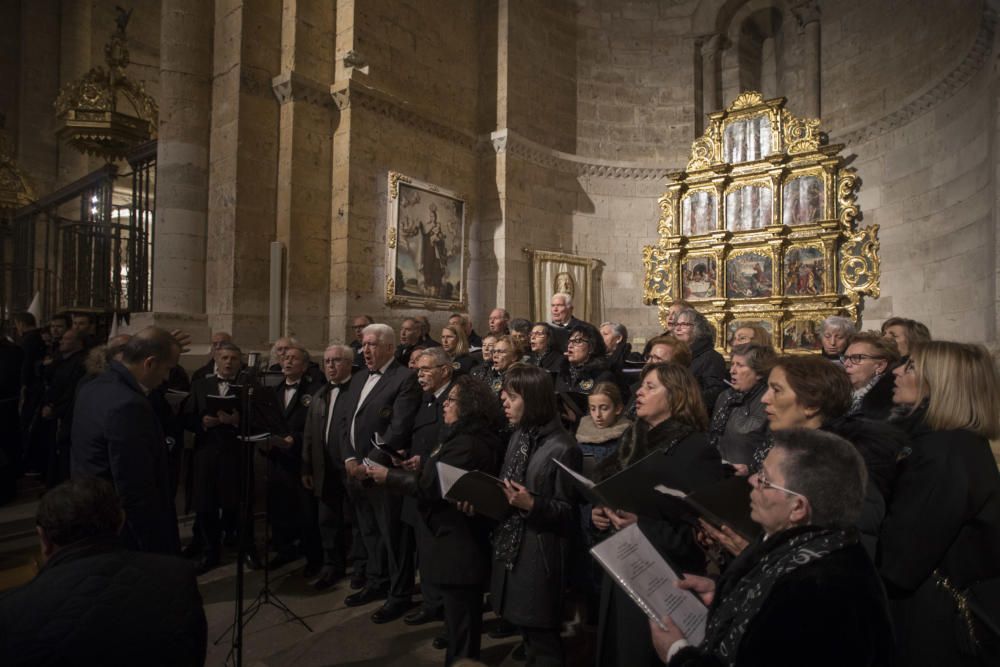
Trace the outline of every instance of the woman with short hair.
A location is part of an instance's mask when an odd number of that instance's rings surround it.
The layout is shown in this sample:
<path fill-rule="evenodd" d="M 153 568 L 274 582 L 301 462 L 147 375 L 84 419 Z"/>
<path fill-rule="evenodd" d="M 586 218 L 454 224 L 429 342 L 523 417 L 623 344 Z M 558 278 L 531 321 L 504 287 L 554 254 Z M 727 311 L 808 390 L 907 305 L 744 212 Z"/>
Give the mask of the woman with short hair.
<path fill-rule="evenodd" d="M 702 314 L 693 308 L 685 308 L 679 312 L 673 326 L 673 335 L 690 347 L 692 358 L 690 369 L 699 383 L 706 411 L 712 409 L 718 397 L 725 388 L 726 366 L 724 358 L 714 347 L 715 329 Z"/>
<path fill-rule="evenodd" d="M 822 356 L 840 365 L 841 357 L 847 346 L 849 339 L 857 330 L 853 322 L 845 317 L 837 316 L 829 316 L 823 320 L 820 330 Z"/>
<path fill-rule="evenodd" d="M 503 619 L 519 628 L 524 640 L 528 665 L 563 665 L 563 650 L 560 638 L 569 536 L 575 525 L 572 489 L 564 473 L 558 472 L 557 460 L 576 472 L 581 469 L 582 455 L 571 435 L 562 427 L 556 409 L 554 389 L 550 375 L 538 367 L 517 363 L 504 373 L 502 396 L 504 413 L 513 429 L 499 476 L 512 511 L 493 533 L 493 563 L 491 597 L 494 610 Z"/>
<path fill-rule="evenodd" d="M 990 637 L 966 607 L 968 589 L 976 583 L 1000 580 L 1000 475 L 988 441 L 1000 437 L 1000 377 L 989 351 L 980 345 L 935 341 L 912 347 L 910 361 L 895 370 L 894 401 L 909 411 L 900 423 L 912 437 L 909 452 L 899 463 L 899 472 L 880 537 L 879 569 L 890 598 L 899 652 L 897 664 L 919 667 L 934 665 L 1000 665 L 999 637 Z"/>
<path fill-rule="evenodd" d="M 842 358 L 842 362 L 852 385 L 852 405 L 848 414 L 877 420 L 888 419 L 892 410 L 892 393 L 894 385 L 892 371 L 899 362 L 900 356 L 894 342 L 874 331 L 856 333 L 851 336 Z"/>
<path fill-rule="evenodd" d="M 883 322 L 881 329 L 882 335 L 894 341 L 904 362 L 908 359 L 910 347 L 922 343 L 928 342 L 932 340 L 929 330 L 923 323 L 910 319 L 898 317 L 893 317 Z"/>
<path fill-rule="evenodd" d="M 551 326 L 545 322 L 535 322 L 532 327 L 529 335 L 531 363 L 551 373 L 559 373 L 567 363 L 562 349 L 553 334 Z"/>
<path fill-rule="evenodd" d="M 767 388 L 767 376 L 777 356 L 771 348 L 752 344 L 737 345 L 732 352 L 730 371 L 730 388 L 720 394 L 716 402 L 709 429 L 709 441 L 718 449 L 723 460 L 733 465 L 738 475 L 747 475 L 754 460 L 755 453 L 763 447 L 768 429 L 767 417 L 761 399 Z"/>
<path fill-rule="evenodd" d="M 853 527 L 862 508 L 866 482 L 865 464 L 854 447 L 839 437 L 816 430 L 798 429 L 774 434 L 774 444 L 760 470 L 750 477 L 751 517 L 764 531 L 725 571 L 717 582 L 687 572 L 677 585 L 698 594 L 710 606 L 705 636 L 700 645 L 691 646 L 670 616 L 660 620 L 665 629 L 648 621 L 659 658 L 672 667 L 699 667 L 733 665 L 783 667 L 806 665 L 813 667 L 881 666 L 892 664 L 892 629 L 887 613 L 885 595 L 876 572 Z"/>

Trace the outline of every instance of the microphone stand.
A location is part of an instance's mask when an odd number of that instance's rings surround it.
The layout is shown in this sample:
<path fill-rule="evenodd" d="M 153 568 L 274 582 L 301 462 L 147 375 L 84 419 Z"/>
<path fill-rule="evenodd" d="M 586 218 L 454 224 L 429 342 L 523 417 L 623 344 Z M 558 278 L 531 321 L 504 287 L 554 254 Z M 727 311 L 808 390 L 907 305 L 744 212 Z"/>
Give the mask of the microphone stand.
<path fill-rule="evenodd" d="M 239 511 L 240 538 L 238 548 L 236 584 L 236 606 L 233 623 L 213 643 L 217 645 L 227 633 L 233 632 L 232 645 L 226 664 L 230 664 L 230 658 L 234 658 L 234 667 L 242 667 L 243 630 L 263 606 L 270 604 L 285 613 L 289 620 L 298 622 L 309 631 L 313 631 L 303 618 L 293 612 L 270 588 L 270 572 L 268 554 L 271 536 L 270 505 L 270 494 L 267 488 L 270 481 L 270 461 L 266 462 L 264 481 L 266 497 L 264 547 L 264 581 L 261 589 L 251 604 L 245 610 L 243 605 L 244 585 L 244 563 L 246 555 L 246 532 L 246 526 L 252 519 L 249 476 L 253 474 L 252 458 L 251 425 L 254 406 L 253 395 L 258 385 L 256 380 L 257 372 L 258 353 L 248 353 L 248 367 L 242 371 L 243 380 L 242 384 L 231 385 L 244 389 L 241 395 L 241 408 L 245 416 L 240 419 L 241 444 L 240 451 L 241 480 L 241 499 Z M 265 420 L 269 426 L 276 425 L 274 419 Z"/>

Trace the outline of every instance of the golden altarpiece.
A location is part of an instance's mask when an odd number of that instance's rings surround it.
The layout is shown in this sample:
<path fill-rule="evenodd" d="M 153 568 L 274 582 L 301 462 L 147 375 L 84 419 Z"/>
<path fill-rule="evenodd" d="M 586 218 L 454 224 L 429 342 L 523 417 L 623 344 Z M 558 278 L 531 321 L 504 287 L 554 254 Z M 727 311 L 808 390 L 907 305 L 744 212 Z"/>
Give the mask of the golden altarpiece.
<path fill-rule="evenodd" d="M 757 92 L 744 92 L 724 111 L 713 113 L 705 133 L 693 143 L 686 170 L 669 175 L 672 181 L 659 201 L 658 243 L 644 248 L 644 303 L 658 305 L 662 325 L 671 302 L 681 298 L 692 303 L 716 326 L 716 348 L 727 350 L 734 330 L 755 323 L 770 332 L 775 348 L 788 352 L 805 352 L 820 349 L 819 323 L 829 315 L 843 315 L 857 321 L 862 296 L 879 297 L 879 270 L 877 225 L 857 228 L 856 173 L 843 165 L 842 146 L 823 143 L 819 120 L 797 118 L 784 108 L 785 98 L 765 99 Z"/>

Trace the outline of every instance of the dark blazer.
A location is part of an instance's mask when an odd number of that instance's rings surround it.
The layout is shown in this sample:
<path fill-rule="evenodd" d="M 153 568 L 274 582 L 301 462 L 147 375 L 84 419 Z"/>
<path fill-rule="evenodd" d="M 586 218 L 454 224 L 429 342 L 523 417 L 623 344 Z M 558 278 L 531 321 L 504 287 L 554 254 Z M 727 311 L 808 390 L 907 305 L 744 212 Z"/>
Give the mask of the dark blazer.
<path fill-rule="evenodd" d="M 850 412 L 850 415 L 875 420 L 888 420 L 894 406 L 893 402 L 894 376 L 890 367 L 865 395 L 862 399 L 859 408 Z"/>
<path fill-rule="evenodd" d="M 341 455 L 342 439 L 347 436 L 341 426 L 348 411 L 348 396 L 352 380 L 350 377 L 339 390 L 333 408 L 334 414 L 330 423 L 329 441 L 325 434 L 331 390 L 329 382 L 313 394 L 308 410 L 303 435 L 301 475 L 312 475 L 314 484 L 313 492 L 316 497 L 330 497 L 342 494 L 345 474 Z"/>
<path fill-rule="evenodd" d="M 557 349 L 550 346 L 548 350 L 540 358 L 533 355 L 532 357 L 537 365 L 548 372 L 553 373 L 560 373 L 569 365 L 563 353 Z"/>
<path fill-rule="evenodd" d="M 566 566 L 571 534 L 578 524 L 578 514 L 572 501 L 573 491 L 565 473 L 560 472 L 553 459 L 557 459 L 572 470 L 581 471 L 582 454 L 574 439 L 562 426 L 558 418 L 540 428 L 538 444 L 528 462 L 524 485 L 535 495 L 533 508 L 527 515 L 518 555 L 512 569 L 508 570 L 503 562 L 493 559 L 491 584 L 492 604 L 496 613 L 515 625 L 536 628 L 558 628 L 562 622 Z M 511 436 L 507 450 L 509 457 L 513 452 L 522 430 L 518 428 Z"/>
<path fill-rule="evenodd" d="M 402 493 L 413 499 L 416 510 L 414 524 L 422 580 L 441 585 L 484 585 L 490 574 L 491 548 L 489 538 L 489 531 L 494 522 L 479 515 L 468 517 L 457 509 L 454 503 L 441 498 L 436 462 L 442 462 L 467 470 L 476 470 L 497 474 L 494 452 L 500 443 L 495 430 L 483 425 L 459 425 L 429 452 L 419 473 L 391 468 L 387 478 L 387 488 Z"/>
<path fill-rule="evenodd" d="M 44 665 L 98 665 L 117 666 L 146 665 L 204 665 L 207 635 L 206 620 L 193 566 L 180 558 L 129 551 L 118 547 L 113 539 L 81 541 L 55 552 L 32 581 L 0 596 L 0 663 L 8 667 Z"/>
<path fill-rule="evenodd" d="M 293 437 L 293 443 L 290 447 L 276 446 L 271 448 L 267 457 L 275 464 L 279 466 L 294 478 L 300 477 L 301 471 L 303 440 L 303 433 L 306 427 L 307 413 L 314 393 L 322 386 L 314 383 L 308 375 L 304 375 L 298 380 L 298 384 L 286 407 L 285 403 L 284 381 L 275 387 L 266 388 L 273 396 L 281 416 L 280 435 Z"/>
<path fill-rule="evenodd" d="M 131 372 L 119 362 L 113 361 L 108 370 L 82 388 L 76 401 L 72 430 L 71 465 L 72 476 L 91 475 L 105 478 L 112 482 L 121 500 L 126 517 L 122 535 L 126 544 L 135 550 L 175 554 L 179 549 L 179 539 L 172 487 L 170 483 L 165 436 L 155 412 Z"/>
<path fill-rule="evenodd" d="M 452 364 L 454 375 L 470 374 L 473 369 L 480 365 L 482 361 L 467 353 L 459 356 L 452 361 Z"/>
<path fill-rule="evenodd" d="M 956 609 L 955 600 L 935 582 L 935 570 L 949 580 L 955 589 L 962 591 L 974 582 L 1000 577 L 1000 474 L 986 439 L 965 430 L 932 431 L 921 422 L 918 413 L 916 423 L 910 423 L 911 451 L 899 464 L 899 472 L 880 535 L 878 564 L 880 573 L 887 589 L 896 626 L 899 663 L 913 666 L 978 664 L 965 655 L 962 639 L 969 636 Z"/>
<path fill-rule="evenodd" d="M 419 406 L 421 391 L 413 371 L 393 361 L 361 405 L 357 407 L 363 389 L 371 373 L 366 368 L 358 372 L 352 381 L 347 402 L 348 406 L 343 425 L 344 435 L 341 445 L 342 460 L 363 458 L 370 455 L 387 466 L 392 462 L 380 452 L 371 453 L 373 435 L 379 433 L 388 446 L 398 451 L 409 450 L 414 416 Z M 350 432 L 352 420 L 354 421 L 354 446 L 352 447 Z"/>
<path fill-rule="evenodd" d="M 741 667 L 834 667 L 859 666 L 883 667 L 892 665 L 892 627 L 887 613 L 885 595 L 871 562 L 860 543 L 854 543 L 798 568 L 778 579 L 759 611 L 749 622 L 735 657 L 735 664 Z M 726 569 L 716 587 L 716 599 L 710 610 L 710 616 L 728 592 L 747 575 L 764 555 L 809 527 L 786 530 L 763 542 L 757 541 Z M 703 653 L 697 646 L 680 650 L 670 662 L 669 667 L 720 667 L 724 664 L 716 655 Z"/>
<path fill-rule="evenodd" d="M 715 444 L 723 459 L 732 463 L 746 464 L 753 468 L 754 464 L 754 454 L 764 445 L 769 426 L 765 409 L 761 399 L 767 388 L 766 380 L 762 380 L 749 390 L 738 403 L 733 405 L 720 433 L 715 430 L 715 415 L 720 412 L 728 399 L 736 390 L 731 388 L 722 392 L 717 399 L 713 412 L 712 428 L 710 437 L 715 440 Z"/>
<path fill-rule="evenodd" d="M 440 443 L 439 435 L 443 426 L 443 401 L 448 395 L 452 383 L 449 383 L 438 399 L 433 394 L 427 393 L 422 394 L 420 405 L 414 417 L 413 430 L 409 455 L 420 455 L 422 462 L 426 463 L 430 454 Z M 418 512 L 416 500 L 413 494 L 406 494 L 403 499 L 401 519 L 411 526 L 416 526 L 418 522 Z"/>

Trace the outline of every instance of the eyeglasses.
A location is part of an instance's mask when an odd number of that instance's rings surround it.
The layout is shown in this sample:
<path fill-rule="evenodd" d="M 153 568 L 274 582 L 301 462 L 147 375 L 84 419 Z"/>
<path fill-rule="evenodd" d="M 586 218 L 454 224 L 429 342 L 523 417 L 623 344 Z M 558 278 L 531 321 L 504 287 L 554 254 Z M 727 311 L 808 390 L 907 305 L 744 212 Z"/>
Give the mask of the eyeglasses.
<path fill-rule="evenodd" d="M 807 499 L 805 495 L 776 484 L 767 479 L 762 471 L 751 475 L 751 480 L 755 479 L 757 480 L 756 485 L 759 489 L 775 489 L 786 493 L 792 495 L 798 496 L 802 498 Z"/>
<path fill-rule="evenodd" d="M 429 374 L 435 369 L 443 367 L 445 365 L 433 365 L 435 366 L 423 367 L 417 367 L 416 371 L 418 375 Z"/>
<path fill-rule="evenodd" d="M 880 360 L 884 358 L 875 355 L 859 354 L 853 354 L 851 355 L 841 355 L 840 359 L 842 363 L 847 364 L 857 365 L 861 363 L 865 360 L 871 359 Z"/>
<path fill-rule="evenodd" d="M 590 340 L 586 338 L 570 338 L 568 341 L 568 345 L 590 345 Z"/>

